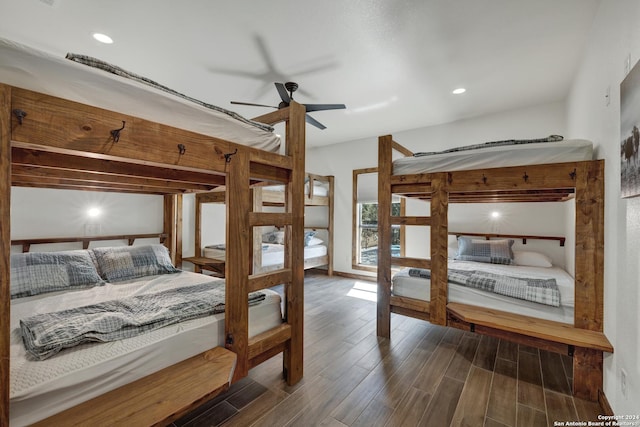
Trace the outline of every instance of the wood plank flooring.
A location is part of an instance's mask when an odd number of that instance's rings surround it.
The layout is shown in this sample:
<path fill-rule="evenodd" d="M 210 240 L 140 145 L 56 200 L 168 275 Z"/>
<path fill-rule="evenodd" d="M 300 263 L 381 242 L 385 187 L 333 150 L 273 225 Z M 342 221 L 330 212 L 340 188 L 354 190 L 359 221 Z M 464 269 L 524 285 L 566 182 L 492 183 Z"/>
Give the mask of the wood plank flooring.
<path fill-rule="evenodd" d="M 249 376 L 236 383 L 226 392 L 174 423 L 175 427 L 226 426 L 321 426 L 333 427 L 356 426 L 476 426 L 499 427 L 552 426 L 555 421 L 595 421 L 601 412 L 598 404 L 575 399 L 570 394 L 572 361 L 569 357 L 466 332 L 392 314 L 392 340 L 378 338 L 375 333 L 375 283 L 342 278 L 307 272 L 305 278 L 305 368 L 303 381 L 288 387 L 281 377 L 282 355 L 276 356 L 250 371 Z"/>

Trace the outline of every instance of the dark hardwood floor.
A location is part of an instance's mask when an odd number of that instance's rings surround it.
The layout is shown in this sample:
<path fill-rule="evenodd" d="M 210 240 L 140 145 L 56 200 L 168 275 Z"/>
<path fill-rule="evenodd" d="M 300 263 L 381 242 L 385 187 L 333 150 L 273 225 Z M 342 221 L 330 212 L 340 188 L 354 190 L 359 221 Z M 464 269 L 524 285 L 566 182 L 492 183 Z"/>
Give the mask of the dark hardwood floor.
<path fill-rule="evenodd" d="M 601 411 L 598 404 L 573 398 L 570 393 L 572 365 L 569 357 L 449 328 L 402 316 L 392 315 L 392 340 L 378 338 L 375 333 L 375 283 L 322 275 L 308 271 L 305 280 L 305 368 L 303 381 L 290 388 L 281 378 L 282 355 L 275 357 L 253 369 L 248 377 L 232 385 L 228 392 L 212 400 L 176 422 L 175 426 L 447 426 L 553 426 L 555 422 L 596 420 Z"/>

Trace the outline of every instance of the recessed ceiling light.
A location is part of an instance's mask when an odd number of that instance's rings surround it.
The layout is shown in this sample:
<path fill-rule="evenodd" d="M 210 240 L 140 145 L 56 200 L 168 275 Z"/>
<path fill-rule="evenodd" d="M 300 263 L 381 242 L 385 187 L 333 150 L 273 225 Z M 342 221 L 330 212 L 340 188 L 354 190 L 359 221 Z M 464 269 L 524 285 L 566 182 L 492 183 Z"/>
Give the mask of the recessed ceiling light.
<path fill-rule="evenodd" d="M 465 88 L 457 88 L 452 91 L 453 94 L 461 94 L 467 91 L 466 90 Z"/>
<path fill-rule="evenodd" d="M 112 38 L 104 34 L 100 33 L 94 33 L 93 36 L 96 40 L 102 43 L 108 44 L 112 44 L 113 42 Z"/>

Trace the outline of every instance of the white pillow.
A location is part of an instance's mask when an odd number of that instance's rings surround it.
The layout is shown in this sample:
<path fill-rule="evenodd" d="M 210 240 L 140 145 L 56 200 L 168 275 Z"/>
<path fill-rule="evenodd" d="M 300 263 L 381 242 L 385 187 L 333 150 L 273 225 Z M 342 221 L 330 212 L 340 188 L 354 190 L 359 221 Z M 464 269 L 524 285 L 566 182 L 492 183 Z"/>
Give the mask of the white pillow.
<path fill-rule="evenodd" d="M 524 266 L 543 267 L 552 267 L 552 260 L 546 255 L 538 252 L 530 251 L 513 251 L 514 255 L 514 264 Z"/>
<path fill-rule="evenodd" d="M 310 246 L 319 245 L 325 242 L 321 239 L 316 237 L 311 237 L 307 245 L 305 246 Z"/>

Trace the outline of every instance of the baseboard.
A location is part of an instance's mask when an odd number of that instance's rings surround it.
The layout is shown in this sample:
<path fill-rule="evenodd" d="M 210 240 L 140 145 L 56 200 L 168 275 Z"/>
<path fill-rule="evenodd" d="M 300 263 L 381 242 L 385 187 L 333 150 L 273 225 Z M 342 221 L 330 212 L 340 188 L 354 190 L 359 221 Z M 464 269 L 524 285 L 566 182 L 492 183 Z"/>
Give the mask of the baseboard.
<path fill-rule="evenodd" d="M 338 271 L 334 270 L 333 274 L 337 276 L 358 280 L 362 280 L 367 281 L 376 282 L 376 277 L 368 276 L 357 274 Z"/>
<path fill-rule="evenodd" d="M 611 416 L 615 415 L 605 395 L 603 390 L 599 389 L 598 392 L 598 402 L 602 410 L 602 414 Z"/>

